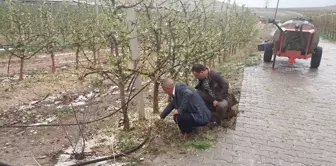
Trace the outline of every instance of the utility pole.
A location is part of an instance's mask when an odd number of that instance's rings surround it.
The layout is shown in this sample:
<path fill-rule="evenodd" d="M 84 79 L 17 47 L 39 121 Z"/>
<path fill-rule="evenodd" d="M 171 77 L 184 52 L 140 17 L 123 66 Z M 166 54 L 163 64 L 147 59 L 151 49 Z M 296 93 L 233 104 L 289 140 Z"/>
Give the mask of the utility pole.
<path fill-rule="evenodd" d="M 277 0 L 277 4 L 275 13 L 274 18 L 275 21 L 276 17 L 278 9 L 279 4 L 279 0 Z"/>
<path fill-rule="evenodd" d="M 95 1 L 96 15 L 98 21 L 98 16 L 99 12 L 97 0 L 95 0 Z"/>
<path fill-rule="evenodd" d="M 95 63 L 94 61 L 95 65 L 97 65 L 96 63 L 98 63 L 98 65 L 101 65 L 100 62 L 100 53 L 98 47 L 100 46 L 97 43 L 99 42 L 95 39 L 97 38 L 95 36 L 94 41 L 95 46 L 94 47 L 95 51 L 94 55 L 95 53 L 94 57 L 95 56 L 97 61 Z M 99 7 L 100 0 L 99 1 L 98 3 L 98 0 L 95 0 L 94 3 L 95 3 L 96 17 L 96 26 L 98 30 L 99 27 Z"/>
<path fill-rule="evenodd" d="M 135 70 L 137 70 L 139 66 L 138 67 L 138 63 L 140 59 L 140 50 L 138 44 L 137 38 L 136 19 L 136 14 L 134 8 L 128 8 L 127 11 L 127 15 L 128 27 L 131 32 L 131 36 L 130 43 L 132 58 L 133 63 L 132 63 L 134 71 Z M 139 120 L 141 120 L 145 119 L 144 101 L 143 92 L 141 92 L 134 98 L 136 99 L 138 115 L 139 115 Z M 135 91 L 137 92 L 141 90 L 142 83 L 141 76 L 140 74 L 136 74 L 137 76 L 135 80 Z"/>
<path fill-rule="evenodd" d="M 269 0 L 265 0 L 265 9 L 267 9 L 269 4 Z"/>

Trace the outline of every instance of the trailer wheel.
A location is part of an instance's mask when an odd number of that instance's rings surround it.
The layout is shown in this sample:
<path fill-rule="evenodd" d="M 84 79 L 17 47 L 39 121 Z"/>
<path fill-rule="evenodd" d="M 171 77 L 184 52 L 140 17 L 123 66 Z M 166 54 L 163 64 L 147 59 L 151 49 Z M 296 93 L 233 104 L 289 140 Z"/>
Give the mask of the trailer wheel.
<path fill-rule="evenodd" d="M 319 46 L 318 46 L 315 51 L 315 53 L 313 53 L 311 60 L 311 68 L 318 68 L 320 64 L 322 56 L 323 50 L 323 48 Z"/>
<path fill-rule="evenodd" d="M 273 43 L 269 43 L 271 44 L 265 44 L 264 52 L 264 56 L 263 58 L 264 62 L 271 62 L 273 54 Z"/>

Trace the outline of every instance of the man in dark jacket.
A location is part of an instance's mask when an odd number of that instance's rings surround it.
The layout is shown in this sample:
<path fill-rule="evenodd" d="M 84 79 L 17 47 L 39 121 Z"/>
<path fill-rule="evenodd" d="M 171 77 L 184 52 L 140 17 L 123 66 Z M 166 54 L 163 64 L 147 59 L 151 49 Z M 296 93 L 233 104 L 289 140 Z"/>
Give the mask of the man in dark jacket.
<path fill-rule="evenodd" d="M 211 117 L 211 113 L 205 104 L 203 100 L 196 91 L 196 90 L 184 84 L 180 83 L 175 84 L 172 79 L 166 78 L 168 79 L 163 80 L 161 84 L 163 90 L 169 95 L 174 98 L 172 100 L 160 115 L 161 119 L 163 119 L 175 109 L 178 111 L 174 116 L 174 120 L 177 124 L 180 130 L 183 137 L 192 132 L 192 127 L 205 126 L 209 123 Z"/>
<path fill-rule="evenodd" d="M 0 162 L 0 166 L 10 166 L 10 165 Z"/>
<path fill-rule="evenodd" d="M 236 116 L 235 111 L 231 107 L 237 103 L 236 99 L 228 92 L 229 88 L 228 82 L 222 77 L 220 73 L 212 69 L 211 70 L 205 66 L 201 64 L 196 64 L 192 66 L 192 73 L 199 81 L 195 88 L 201 96 L 213 114 L 212 117 L 217 124 L 221 124 L 221 120 L 235 116 Z"/>

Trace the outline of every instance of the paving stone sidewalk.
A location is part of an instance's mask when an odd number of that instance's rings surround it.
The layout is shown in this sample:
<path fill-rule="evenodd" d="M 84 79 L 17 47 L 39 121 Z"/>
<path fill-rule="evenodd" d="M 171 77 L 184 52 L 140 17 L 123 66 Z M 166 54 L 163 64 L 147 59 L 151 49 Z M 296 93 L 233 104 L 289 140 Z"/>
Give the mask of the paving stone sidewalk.
<path fill-rule="evenodd" d="M 325 41 L 320 41 L 320 45 L 324 48 L 323 57 L 319 70 L 313 70 L 309 68 L 310 60 L 302 60 L 298 61 L 293 65 L 289 65 L 286 58 L 284 59 L 278 58 L 277 68 L 274 72 L 271 68 L 271 64 L 264 63 L 256 67 L 249 68 L 245 69 L 239 109 L 241 112 L 237 120 L 236 126 L 235 130 L 229 130 L 225 133 L 221 133 L 217 145 L 213 148 L 195 155 L 178 156 L 165 156 L 156 162 L 160 165 L 195 166 L 201 165 L 212 166 L 227 166 L 236 165 L 257 166 L 262 165 L 297 166 L 303 165 L 316 166 L 320 165 L 327 166 L 336 165 L 336 45 Z"/>

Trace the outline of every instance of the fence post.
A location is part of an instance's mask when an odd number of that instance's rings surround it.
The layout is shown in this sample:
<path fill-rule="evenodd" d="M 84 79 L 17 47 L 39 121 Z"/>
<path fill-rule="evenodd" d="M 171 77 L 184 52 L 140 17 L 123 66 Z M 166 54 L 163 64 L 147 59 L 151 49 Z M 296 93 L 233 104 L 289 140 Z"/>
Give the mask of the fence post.
<path fill-rule="evenodd" d="M 127 11 L 127 15 L 128 27 L 131 32 L 131 36 L 130 43 L 132 57 L 133 65 L 133 69 L 136 70 L 139 68 L 138 63 L 140 60 L 140 50 L 138 44 L 137 38 L 136 19 L 136 14 L 134 8 L 128 8 Z M 140 120 L 146 119 L 145 118 L 144 101 L 143 92 L 141 92 L 135 97 L 137 105 L 137 110 L 139 117 Z M 140 89 L 141 91 L 142 82 L 141 75 L 137 73 L 136 75 L 137 75 L 135 82 L 135 90 L 137 93 Z"/>

